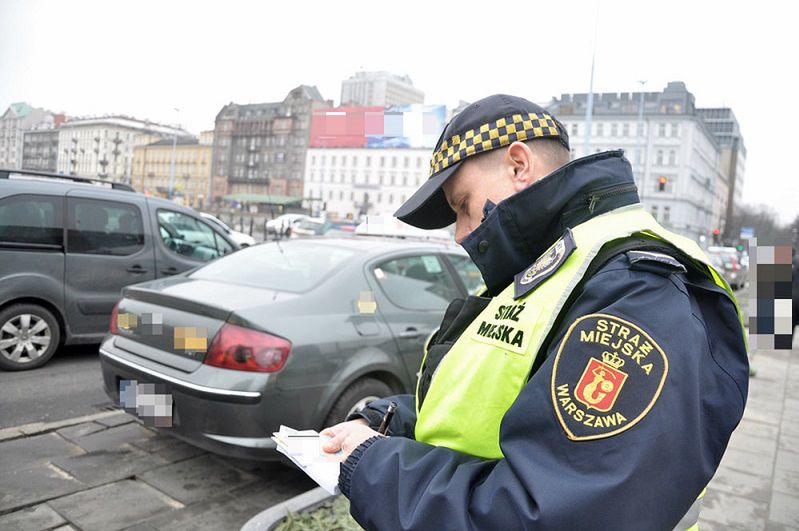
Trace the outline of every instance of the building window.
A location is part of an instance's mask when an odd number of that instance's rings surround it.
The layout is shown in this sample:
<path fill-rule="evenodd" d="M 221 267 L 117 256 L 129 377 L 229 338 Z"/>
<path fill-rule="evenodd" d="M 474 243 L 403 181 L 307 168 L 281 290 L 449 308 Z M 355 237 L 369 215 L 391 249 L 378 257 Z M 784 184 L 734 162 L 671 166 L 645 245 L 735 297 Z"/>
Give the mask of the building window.
<path fill-rule="evenodd" d="M 371 156 L 367 156 L 366 159 L 366 166 L 371 166 Z"/>
<path fill-rule="evenodd" d="M 350 200 L 353 201 L 354 201 L 354 191 L 351 191 L 350 194 Z"/>
<path fill-rule="evenodd" d="M 653 205 L 651 208 L 651 211 L 652 215 L 655 219 L 656 221 L 658 218 L 658 207 L 657 205 Z"/>
<path fill-rule="evenodd" d="M 336 156 L 332 156 L 331 159 L 331 166 L 336 166 Z"/>
<path fill-rule="evenodd" d="M 342 190 L 340 190 L 339 195 L 339 200 L 343 200 L 344 198 L 344 191 Z"/>
<path fill-rule="evenodd" d="M 378 193 L 377 196 L 376 202 L 379 204 L 380 203 L 382 203 L 382 193 Z"/>
<path fill-rule="evenodd" d="M 658 165 L 662 165 L 663 163 L 663 150 L 657 150 L 656 159 L 656 164 Z"/>
<path fill-rule="evenodd" d="M 423 159 L 424 158 L 420 157 L 418 159 L 417 157 L 417 162 L 416 166 L 417 168 L 421 168 L 423 164 Z"/>
<path fill-rule="evenodd" d="M 328 199 L 331 200 L 333 199 L 333 192 L 334 191 L 330 190 L 328 192 Z"/>
<path fill-rule="evenodd" d="M 658 132 L 658 136 L 663 137 L 667 136 L 666 135 L 666 124 L 664 123 L 660 123 L 659 126 Z"/>
<path fill-rule="evenodd" d="M 599 137 L 603 136 L 604 132 L 604 124 L 602 123 L 597 123 L 596 126 L 596 135 Z"/>
<path fill-rule="evenodd" d="M 395 176 L 396 175 L 392 174 L 390 179 L 390 183 L 393 187 L 395 184 Z"/>
<path fill-rule="evenodd" d="M 576 137 L 579 133 L 579 128 L 578 124 L 572 124 L 572 130 L 571 134 Z"/>
<path fill-rule="evenodd" d="M 402 179 L 403 186 L 407 186 L 408 182 L 407 184 L 408 179 L 407 175 L 403 175 L 403 181 Z"/>
<path fill-rule="evenodd" d="M 622 126 L 622 136 L 624 137 L 628 137 L 629 135 L 629 125 L 628 123 L 624 123 Z"/>
<path fill-rule="evenodd" d="M 679 137 L 680 135 L 679 128 L 679 124 L 673 123 L 671 125 L 671 136 L 674 137 Z"/>
<path fill-rule="evenodd" d="M 664 206 L 663 211 L 663 216 L 662 220 L 665 224 L 670 222 L 670 207 L 668 206 Z"/>
<path fill-rule="evenodd" d="M 410 163 L 410 158 L 407 156 L 405 156 L 404 159 L 404 168 L 408 168 Z"/>
<path fill-rule="evenodd" d="M 311 164 L 314 165 L 316 164 L 316 158 L 317 157 L 313 156 L 311 158 Z"/>
<path fill-rule="evenodd" d="M 614 137 L 618 136 L 618 127 L 616 123 L 612 123 L 614 124 L 611 124 L 611 136 Z"/>
<path fill-rule="evenodd" d="M 676 154 L 675 150 L 670 150 L 669 153 L 668 163 L 672 166 L 676 165 Z M 665 211 L 664 214 L 665 216 Z"/>
<path fill-rule="evenodd" d="M 320 159 L 321 162 L 319 163 L 323 166 L 324 166 L 326 162 L 326 158 L 323 154 Z"/>
<path fill-rule="evenodd" d="M 380 167 L 385 167 L 385 158 L 386 157 L 382 156 L 380 158 L 380 164 L 379 162 Z"/>

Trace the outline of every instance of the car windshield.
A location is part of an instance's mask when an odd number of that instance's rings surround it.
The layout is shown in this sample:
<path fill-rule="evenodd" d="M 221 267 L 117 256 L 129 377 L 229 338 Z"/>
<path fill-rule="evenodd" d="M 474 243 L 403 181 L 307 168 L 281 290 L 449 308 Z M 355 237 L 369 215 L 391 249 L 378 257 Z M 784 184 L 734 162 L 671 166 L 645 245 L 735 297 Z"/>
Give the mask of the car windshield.
<path fill-rule="evenodd" d="M 353 256 L 356 252 L 336 247 L 295 242 L 291 244 L 272 242 L 240 251 L 202 267 L 189 275 L 191 278 L 236 283 L 261 288 L 293 292 L 305 292 L 330 275 L 341 264 Z"/>

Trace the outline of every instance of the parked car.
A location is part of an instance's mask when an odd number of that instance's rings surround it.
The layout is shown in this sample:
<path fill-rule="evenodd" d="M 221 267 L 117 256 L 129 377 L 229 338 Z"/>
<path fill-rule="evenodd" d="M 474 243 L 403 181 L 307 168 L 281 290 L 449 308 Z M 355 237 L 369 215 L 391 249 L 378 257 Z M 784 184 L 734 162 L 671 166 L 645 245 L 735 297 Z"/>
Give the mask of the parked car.
<path fill-rule="evenodd" d="M 736 248 L 732 247 L 722 247 L 712 246 L 708 248 L 708 255 L 714 265 L 722 271 L 726 279 L 732 288 L 737 290 L 744 287 L 748 279 L 748 256 L 742 257 Z"/>
<path fill-rule="evenodd" d="M 310 236 L 345 236 L 354 235 L 357 227 L 357 223 L 350 220 L 327 220 L 320 218 L 308 218 L 299 222 L 292 230 L 290 234 L 291 238 L 300 238 Z"/>
<path fill-rule="evenodd" d="M 107 331 L 109 318 L 124 286 L 143 281 L 177 274 L 234 251 L 238 246 L 226 233 L 206 222 L 193 210 L 169 201 L 137 193 L 129 186 L 106 181 L 38 172 L 0 169 L 0 368 L 8 370 L 31 369 L 45 364 L 62 344 L 99 343 Z"/>
<path fill-rule="evenodd" d="M 256 244 L 256 240 L 251 236 L 242 232 L 236 231 L 231 228 L 214 215 L 204 212 L 200 212 L 200 215 L 206 220 L 220 228 L 233 240 L 241 247 L 241 248 Z"/>
<path fill-rule="evenodd" d="M 284 214 L 266 222 L 267 235 L 286 235 L 290 233 L 296 225 L 309 217 L 308 215 L 300 214 Z"/>
<path fill-rule="evenodd" d="M 318 238 L 269 242 L 248 248 L 181 275 L 126 287 L 114 313 L 111 332 L 99 349 L 105 389 L 112 401 L 120 402 L 120 387 L 152 383 L 172 399 L 172 426 L 162 430 L 204 449 L 230 456 L 268 460 L 278 457 L 270 437 L 282 423 L 297 428 L 319 428 L 344 420 L 346 416 L 379 396 L 413 391 L 425 341 L 437 327 L 450 300 L 483 290 L 482 277 L 468 256 L 454 244 L 356 236 L 344 238 Z M 130 322 L 145 323 L 145 316 L 158 316 L 159 331 L 147 325 L 129 326 Z M 175 338 L 184 338 L 191 328 L 195 347 L 188 349 Z"/>

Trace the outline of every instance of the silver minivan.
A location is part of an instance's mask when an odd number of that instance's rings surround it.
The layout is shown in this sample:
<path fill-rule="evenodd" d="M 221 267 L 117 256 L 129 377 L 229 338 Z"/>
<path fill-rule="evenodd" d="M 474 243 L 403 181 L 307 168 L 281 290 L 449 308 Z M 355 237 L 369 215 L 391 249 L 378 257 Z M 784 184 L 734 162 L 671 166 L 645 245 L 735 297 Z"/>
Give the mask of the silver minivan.
<path fill-rule="evenodd" d="M 108 329 L 110 316 L 124 286 L 177 274 L 234 251 L 239 247 L 232 239 L 191 209 L 166 200 L 137 193 L 130 186 L 101 180 L 39 172 L 0 169 L 0 369 L 23 370 L 41 366 L 51 358 L 60 345 L 100 342 Z"/>

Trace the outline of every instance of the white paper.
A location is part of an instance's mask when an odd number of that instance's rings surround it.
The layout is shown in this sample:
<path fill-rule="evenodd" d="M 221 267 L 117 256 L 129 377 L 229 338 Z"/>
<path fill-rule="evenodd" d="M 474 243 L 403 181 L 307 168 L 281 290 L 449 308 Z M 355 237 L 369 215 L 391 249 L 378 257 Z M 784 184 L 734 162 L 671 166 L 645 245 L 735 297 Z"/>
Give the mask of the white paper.
<path fill-rule="evenodd" d="M 312 430 L 305 430 L 299 431 L 282 425 L 279 431 L 273 434 L 272 439 L 276 442 L 278 451 L 285 455 L 296 465 L 323 488 L 331 494 L 339 494 L 338 481 L 340 469 L 340 458 L 343 453 L 331 454 L 322 451 L 322 445 L 330 438 Z"/>

